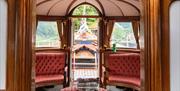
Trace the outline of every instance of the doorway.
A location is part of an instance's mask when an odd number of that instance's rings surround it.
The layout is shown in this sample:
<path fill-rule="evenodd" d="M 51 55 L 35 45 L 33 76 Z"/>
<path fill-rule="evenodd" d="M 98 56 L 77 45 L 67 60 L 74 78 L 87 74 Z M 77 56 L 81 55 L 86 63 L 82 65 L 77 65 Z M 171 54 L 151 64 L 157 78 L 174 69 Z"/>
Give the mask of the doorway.
<path fill-rule="evenodd" d="M 98 45 L 99 39 L 99 19 L 97 18 L 72 18 L 72 55 L 72 71 L 73 77 L 72 77 L 74 81 L 77 81 L 79 79 L 94 78 L 98 78 L 99 76 L 99 70 L 98 51 L 97 51 L 99 47 Z"/>
<path fill-rule="evenodd" d="M 99 41 L 99 18 L 91 18 L 91 16 L 97 16 L 99 15 L 96 9 L 92 6 L 88 4 L 83 4 L 78 6 L 72 11 L 71 26 L 71 57 L 70 70 L 72 70 L 70 74 L 71 74 L 71 85 L 76 85 L 76 84 L 79 80 L 86 79 L 98 79 L 99 77 L 99 59 L 98 55 Z M 74 16 L 79 16 L 77 17 L 72 17 Z M 84 16 L 88 16 L 89 17 L 84 17 Z"/>

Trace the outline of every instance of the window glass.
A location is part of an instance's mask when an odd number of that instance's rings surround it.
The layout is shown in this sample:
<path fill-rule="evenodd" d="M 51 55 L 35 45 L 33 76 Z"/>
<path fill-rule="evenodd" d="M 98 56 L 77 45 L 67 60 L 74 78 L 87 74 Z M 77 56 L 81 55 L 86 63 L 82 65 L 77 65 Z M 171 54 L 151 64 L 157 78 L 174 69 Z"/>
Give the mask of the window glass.
<path fill-rule="evenodd" d="M 40 21 L 39 20 L 38 25 L 36 33 L 36 47 L 55 47 L 59 48 L 60 46 L 60 39 L 57 26 L 57 23 L 53 21 L 54 22 L 46 21 Z"/>
<path fill-rule="evenodd" d="M 114 44 L 116 44 L 116 47 L 129 48 L 137 48 L 137 46 L 133 31 L 132 27 L 132 23 L 130 22 L 116 22 L 114 25 L 113 31 L 111 37 L 110 44 L 112 48 L 113 43 Z"/>
<path fill-rule="evenodd" d="M 95 9 L 97 8 L 92 7 L 94 6 L 88 5 L 84 4 L 86 5 L 81 5 L 76 8 L 73 12 L 73 15 L 97 15 L 95 16 L 99 15 L 97 10 Z"/>

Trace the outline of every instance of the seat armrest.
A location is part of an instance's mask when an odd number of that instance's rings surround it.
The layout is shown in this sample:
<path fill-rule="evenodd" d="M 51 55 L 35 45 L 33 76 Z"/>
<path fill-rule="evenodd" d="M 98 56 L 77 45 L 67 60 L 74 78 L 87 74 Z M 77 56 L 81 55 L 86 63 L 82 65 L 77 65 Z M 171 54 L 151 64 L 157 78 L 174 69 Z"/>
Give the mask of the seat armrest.
<path fill-rule="evenodd" d="M 68 82 L 68 68 L 69 67 L 65 66 L 64 71 L 64 87 L 66 87 Z"/>
<path fill-rule="evenodd" d="M 68 68 L 69 67 L 65 66 L 64 71 L 67 72 L 68 72 Z"/>

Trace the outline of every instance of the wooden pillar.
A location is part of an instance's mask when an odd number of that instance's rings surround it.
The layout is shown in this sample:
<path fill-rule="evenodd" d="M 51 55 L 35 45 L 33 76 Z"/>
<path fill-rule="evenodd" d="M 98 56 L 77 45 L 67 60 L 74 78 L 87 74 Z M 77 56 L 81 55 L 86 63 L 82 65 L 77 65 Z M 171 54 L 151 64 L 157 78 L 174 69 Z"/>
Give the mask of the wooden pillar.
<path fill-rule="evenodd" d="M 34 39 L 32 38 L 32 34 L 33 34 L 36 27 L 36 23 L 35 8 L 35 1 L 33 0 L 7 0 L 8 2 L 8 51 L 7 58 L 8 62 L 7 67 L 7 90 L 5 91 L 32 91 L 31 84 L 33 75 L 31 71 L 32 71 L 32 61 L 33 55 L 32 55 L 34 47 L 32 44 L 34 44 Z"/>
<path fill-rule="evenodd" d="M 160 14 L 160 0 L 142 0 L 143 2 L 144 7 L 143 8 L 144 10 L 142 11 L 143 19 L 143 23 L 141 23 L 143 27 L 142 29 L 145 29 L 143 30 L 144 34 L 140 33 L 142 38 L 143 36 L 144 38 L 144 47 L 142 42 L 141 44 L 141 57 L 145 57 L 140 59 L 144 59 L 145 60 L 141 60 L 141 66 L 143 70 L 141 70 L 142 86 L 141 91 L 162 91 L 162 85 L 161 64 L 162 66 L 161 61 L 161 41 L 160 36 L 161 32 L 160 19 L 161 21 Z M 143 38 L 140 39 L 143 40 Z M 143 51 L 144 53 L 144 54 L 142 53 Z"/>
<path fill-rule="evenodd" d="M 169 17 L 169 11 L 171 4 L 174 1 L 178 1 L 176 0 L 162 0 L 161 3 L 162 14 L 161 18 L 162 16 L 161 20 L 162 18 L 161 23 L 162 21 L 161 29 L 162 27 L 161 36 L 161 43 L 162 47 L 161 52 L 162 68 L 162 87 L 163 91 L 170 91 L 170 33 L 169 26 L 170 28 Z"/>

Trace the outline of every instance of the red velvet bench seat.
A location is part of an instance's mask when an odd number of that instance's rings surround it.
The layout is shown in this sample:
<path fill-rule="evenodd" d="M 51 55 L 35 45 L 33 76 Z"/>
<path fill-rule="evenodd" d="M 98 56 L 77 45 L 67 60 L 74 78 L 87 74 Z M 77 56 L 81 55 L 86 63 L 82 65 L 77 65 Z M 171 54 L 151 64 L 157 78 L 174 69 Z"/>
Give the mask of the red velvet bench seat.
<path fill-rule="evenodd" d="M 106 67 L 106 71 L 107 71 L 105 75 L 106 75 L 106 85 L 111 85 L 122 86 L 132 88 L 138 90 L 140 90 L 140 81 L 141 83 L 140 78 L 140 54 L 138 53 L 121 53 L 119 54 L 106 54 L 105 57 Z"/>
<path fill-rule="evenodd" d="M 36 75 L 35 79 L 36 87 L 40 87 L 44 86 L 53 85 L 62 84 L 64 81 L 64 75 L 65 61 L 66 57 L 65 53 L 51 53 L 40 52 L 36 53 L 36 66 L 35 71 L 36 69 Z"/>

